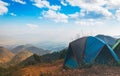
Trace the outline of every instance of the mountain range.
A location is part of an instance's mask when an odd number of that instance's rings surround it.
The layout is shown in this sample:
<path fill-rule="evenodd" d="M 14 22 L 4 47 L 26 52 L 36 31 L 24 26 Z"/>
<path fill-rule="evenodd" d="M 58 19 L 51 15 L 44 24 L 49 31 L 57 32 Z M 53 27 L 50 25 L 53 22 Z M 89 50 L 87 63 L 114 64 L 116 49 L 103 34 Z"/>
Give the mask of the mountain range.
<path fill-rule="evenodd" d="M 49 42 L 41 42 L 34 44 L 36 47 L 40 47 L 47 50 L 51 50 L 52 52 L 59 51 L 67 47 L 67 43 L 63 42 L 51 42 L 47 41 Z"/>
<path fill-rule="evenodd" d="M 13 64 L 18 64 L 24 62 L 22 63 L 29 64 L 29 63 L 32 64 L 42 62 L 51 62 L 57 59 L 60 59 L 58 58 L 62 55 L 60 53 L 56 52 L 52 52 L 48 50 L 45 50 L 38 47 L 42 45 L 42 44 L 33 45 L 27 44 L 28 45 L 23 45 L 15 46 L 14 49 L 13 47 L 11 51 L 3 47 L 0 47 L 0 64 L 2 64 L 7 63 L 11 65 L 11 64 L 15 65 Z M 103 35 L 98 35 L 95 37 L 99 38 L 104 41 L 108 44 L 111 45 L 115 44 L 115 43 L 117 39 L 118 38 L 112 38 L 114 37 Z M 47 47 L 48 49 L 52 48 L 56 48 L 60 50 L 59 51 L 63 48 L 65 48 L 65 44 L 61 44 L 63 43 L 57 45 L 56 43 L 55 45 L 53 44 L 54 45 L 47 43 L 49 44 L 45 43 L 43 45 L 45 46 L 46 45 L 45 49 Z M 62 48 L 59 48 L 60 47 Z"/>
<path fill-rule="evenodd" d="M 50 51 L 39 48 L 32 45 L 20 45 L 16 47 L 11 50 L 13 53 L 17 54 L 22 51 L 27 50 L 32 53 L 39 55 L 42 55 L 50 52 Z"/>

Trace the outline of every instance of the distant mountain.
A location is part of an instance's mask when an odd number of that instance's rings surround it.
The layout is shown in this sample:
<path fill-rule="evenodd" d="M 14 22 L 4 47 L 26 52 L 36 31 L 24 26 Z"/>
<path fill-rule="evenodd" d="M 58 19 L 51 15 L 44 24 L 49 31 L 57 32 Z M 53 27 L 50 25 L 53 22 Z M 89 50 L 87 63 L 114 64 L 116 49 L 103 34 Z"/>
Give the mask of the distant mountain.
<path fill-rule="evenodd" d="M 18 46 L 12 49 L 11 51 L 16 54 L 24 50 L 28 50 L 30 52 L 34 53 L 38 55 L 42 55 L 50 52 L 50 51 L 39 48 L 32 45 L 21 45 L 19 46 Z"/>
<path fill-rule="evenodd" d="M 18 45 L 16 44 L 14 45 L 2 45 L 10 51 Z"/>
<path fill-rule="evenodd" d="M 55 52 L 47 54 L 40 56 L 39 56 L 35 54 L 34 54 L 26 59 L 22 62 L 18 65 L 20 65 L 24 66 L 37 64 L 38 63 L 50 63 L 57 60 L 61 59 L 65 59 L 64 58 L 66 54 L 67 49 L 68 48 L 64 49 L 58 52 Z"/>
<path fill-rule="evenodd" d="M 11 51 L 16 54 L 24 50 L 25 50 L 25 46 L 23 45 L 19 45 L 21 46 L 18 46 L 12 49 Z"/>
<path fill-rule="evenodd" d="M 95 37 L 102 39 L 103 41 L 111 46 L 115 44 L 117 39 L 113 37 L 104 35 L 96 35 Z"/>
<path fill-rule="evenodd" d="M 24 50 L 20 52 L 14 56 L 10 62 L 10 64 L 14 65 L 19 63 L 23 61 L 29 57 L 33 55 L 33 53 L 32 53 L 27 50 Z"/>
<path fill-rule="evenodd" d="M 120 39 L 120 35 L 116 35 L 118 36 L 114 36 L 115 38 Z"/>
<path fill-rule="evenodd" d="M 8 62 L 13 58 L 14 54 L 6 49 L 7 48 L 1 47 L 0 48 L 0 64 L 3 63 L 1 64 Z"/>
<path fill-rule="evenodd" d="M 67 44 L 63 42 L 42 42 L 35 44 L 35 46 L 40 47 L 44 49 L 53 51 L 54 52 L 55 51 L 59 51 L 67 47 Z"/>

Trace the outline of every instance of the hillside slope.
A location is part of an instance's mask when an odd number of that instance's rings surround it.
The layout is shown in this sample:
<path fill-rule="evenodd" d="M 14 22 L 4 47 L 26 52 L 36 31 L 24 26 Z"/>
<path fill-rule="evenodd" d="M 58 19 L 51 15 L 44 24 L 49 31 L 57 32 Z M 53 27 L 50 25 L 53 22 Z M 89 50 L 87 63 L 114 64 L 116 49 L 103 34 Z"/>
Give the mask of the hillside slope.
<path fill-rule="evenodd" d="M 23 61 L 18 65 L 20 65 L 27 66 L 25 65 L 29 66 L 27 65 L 32 65 L 40 63 L 51 63 L 64 58 L 66 54 L 67 49 L 64 49 L 58 52 L 55 52 L 47 54 L 41 56 L 34 54 Z"/>
<path fill-rule="evenodd" d="M 8 62 L 13 58 L 14 54 L 6 49 L 7 48 L 1 47 L 0 48 L 0 64 L 2 64 Z"/>
<path fill-rule="evenodd" d="M 14 56 L 10 62 L 10 64 L 15 65 L 23 61 L 29 57 L 33 55 L 33 53 L 32 53 L 27 50 L 24 50 L 20 52 Z"/>

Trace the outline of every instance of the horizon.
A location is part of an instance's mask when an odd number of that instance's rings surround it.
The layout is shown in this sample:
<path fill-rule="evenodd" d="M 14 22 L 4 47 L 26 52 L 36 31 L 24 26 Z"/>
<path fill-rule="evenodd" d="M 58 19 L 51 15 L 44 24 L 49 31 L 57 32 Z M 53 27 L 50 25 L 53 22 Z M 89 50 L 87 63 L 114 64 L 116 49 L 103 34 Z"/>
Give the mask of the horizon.
<path fill-rule="evenodd" d="M 94 36 L 98 34 L 101 34 L 113 36 L 120 36 L 120 30 L 119 32 L 120 24 L 120 1 L 116 0 L 113 1 L 109 0 L 108 1 L 104 0 L 81 0 L 83 1 L 75 0 L 58 0 L 54 1 L 50 0 L 0 0 L 0 45 L 4 45 L 23 44 L 27 44 L 43 42 L 63 42 L 67 43 L 74 39 L 79 35 L 80 37 L 85 36 L 90 36 L 88 35 Z"/>

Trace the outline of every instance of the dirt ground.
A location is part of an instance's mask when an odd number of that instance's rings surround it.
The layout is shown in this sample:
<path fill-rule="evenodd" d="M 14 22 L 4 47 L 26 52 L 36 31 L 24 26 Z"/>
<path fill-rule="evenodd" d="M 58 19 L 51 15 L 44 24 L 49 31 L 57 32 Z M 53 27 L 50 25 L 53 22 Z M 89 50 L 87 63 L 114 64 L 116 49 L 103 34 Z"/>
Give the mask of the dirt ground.
<path fill-rule="evenodd" d="M 52 64 L 38 64 L 33 66 L 29 66 L 24 68 L 22 68 L 13 73 L 13 76 L 120 76 L 120 66 L 115 66 L 99 65 L 95 65 L 89 68 L 77 69 L 71 70 L 67 70 L 63 69 L 63 65 L 61 64 L 63 64 L 63 60 L 59 60 L 61 61 L 58 61 Z"/>

